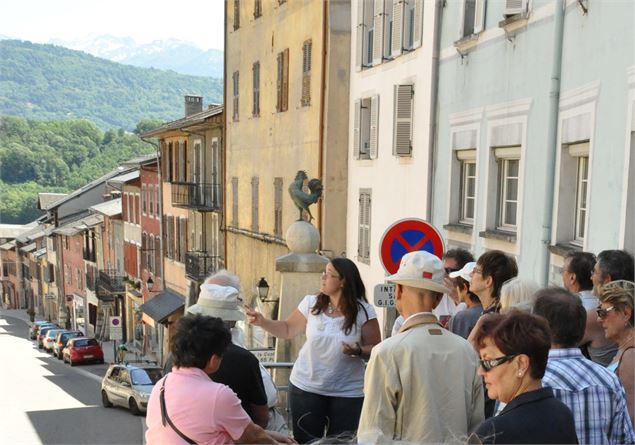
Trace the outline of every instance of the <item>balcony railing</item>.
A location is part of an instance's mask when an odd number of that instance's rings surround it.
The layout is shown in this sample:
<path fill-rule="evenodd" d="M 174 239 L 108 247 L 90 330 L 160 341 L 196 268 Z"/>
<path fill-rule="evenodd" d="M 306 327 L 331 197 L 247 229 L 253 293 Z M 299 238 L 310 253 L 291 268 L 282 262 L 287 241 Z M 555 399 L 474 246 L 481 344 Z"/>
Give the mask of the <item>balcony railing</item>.
<path fill-rule="evenodd" d="M 123 274 L 121 274 L 116 270 L 112 270 L 100 270 L 99 272 L 98 287 L 102 290 L 108 293 L 120 293 L 125 292 L 124 278 Z"/>
<path fill-rule="evenodd" d="M 186 268 L 186 275 L 190 278 L 199 281 L 215 271 L 219 269 L 219 256 L 213 256 L 203 251 L 191 251 L 186 253 L 186 260 L 185 264 Z"/>
<path fill-rule="evenodd" d="M 83 258 L 84 260 L 92 262 L 96 262 L 96 252 L 93 250 L 83 249 Z"/>
<path fill-rule="evenodd" d="M 171 185 L 172 191 L 172 205 L 179 207 L 196 209 L 200 211 L 206 211 L 217 210 L 221 208 L 221 191 L 220 184 L 200 183 L 188 183 L 178 182 Z"/>

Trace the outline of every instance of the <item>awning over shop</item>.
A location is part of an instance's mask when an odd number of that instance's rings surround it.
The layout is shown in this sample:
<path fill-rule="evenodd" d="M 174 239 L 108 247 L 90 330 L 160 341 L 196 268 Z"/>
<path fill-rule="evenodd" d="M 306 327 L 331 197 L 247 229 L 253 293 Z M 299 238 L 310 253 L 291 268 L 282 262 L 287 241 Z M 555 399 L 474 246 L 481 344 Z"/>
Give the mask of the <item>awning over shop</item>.
<path fill-rule="evenodd" d="M 30 244 L 24 247 L 20 248 L 20 251 L 27 253 L 29 253 L 35 251 L 37 247 L 35 242 Z"/>
<path fill-rule="evenodd" d="M 148 315 L 157 322 L 161 323 L 167 319 L 171 314 L 184 307 L 184 297 L 169 289 L 166 289 L 155 296 L 145 303 L 140 307 L 141 311 Z"/>

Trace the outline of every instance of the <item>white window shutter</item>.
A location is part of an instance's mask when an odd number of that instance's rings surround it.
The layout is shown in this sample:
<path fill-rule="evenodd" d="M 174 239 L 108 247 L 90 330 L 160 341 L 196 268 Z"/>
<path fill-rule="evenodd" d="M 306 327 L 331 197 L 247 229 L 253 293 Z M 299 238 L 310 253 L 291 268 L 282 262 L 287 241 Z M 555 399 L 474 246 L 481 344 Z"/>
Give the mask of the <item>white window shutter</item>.
<path fill-rule="evenodd" d="M 364 47 L 363 43 L 364 41 L 364 0 L 357 0 L 357 19 L 356 40 L 356 44 L 355 63 L 357 71 L 361 71 L 363 63 L 364 55 L 363 49 Z"/>
<path fill-rule="evenodd" d="M 392 36 L 391 53 L 391 57 L 395 57 L 402 54 L 403 42 L 403 26 L 404 4 L 403 0 L 396 0 L 393 5 L 393 21 Z"/>
<path fill-rule="evenodd" d="M 475 9 L 474 34 L 476 34 L 484 30 L 485 20 L 486 0 L 476 0 Z"/>
<path fill-rule="evenodd" d="M 505 0 L 505 4 L 504 15 L 507 16 L 523 13 L 527 10 L 527 0 Z"/>
<path fill-rule="evenodd" d="M 414 9 L 414 29 L 413 48 L 421 47 L 422 42 L 423 20 L 423 16 L 424 0 L 410 0 L 415 2 Z"/>
<path fill-rule="evenodd" d="M 384 0 L 374 0 L 374 15 L 373 19 L 374 21 L 373 46 L 372 63 L 375 65 L 382 63 L 383 57 L 384 26 Z"/>
<path fill-rule="evenodd" d="M 393 154 L 398 155 L 411 155 L 412 147 L 411 139 L 412 131 L 413 85 L 396 85 L 395 90 L 394 137 Z"/>
<path fill-rule="evenodd" d="M 355 100 L 354 114 L 353 135 L 353 151 L 354 159 L 360 159 L 360 137 L 361 115 L 361 100 Z"/>
<path fill-rule="evenodd" d="M 378 154 L 378 126 L 379 104 L 379 95 L 371 96 L 370 121 L 370 150 L 370 159 L 376 159 Z"/>

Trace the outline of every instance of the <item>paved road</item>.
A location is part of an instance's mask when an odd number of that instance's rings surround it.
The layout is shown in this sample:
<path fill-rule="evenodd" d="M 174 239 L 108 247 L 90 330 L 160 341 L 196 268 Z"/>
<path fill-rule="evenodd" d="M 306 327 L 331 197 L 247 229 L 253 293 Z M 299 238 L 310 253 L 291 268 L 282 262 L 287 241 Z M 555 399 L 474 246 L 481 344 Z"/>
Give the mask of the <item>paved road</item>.
<path fill-rule="evenodd" d="M 131 415 L 127 410 L 119 408 L 106 409 L 101 406 L 100 381 L 108 365 L 92 365 L 72 367 L 38 349 L 34 342 L 28 339 L 28 325 L 24 320 L 1 313 L 0 318 L 0 356 L 2 360 L 0 373 L 0 444 L 142 444 L 145 418 Z"/>

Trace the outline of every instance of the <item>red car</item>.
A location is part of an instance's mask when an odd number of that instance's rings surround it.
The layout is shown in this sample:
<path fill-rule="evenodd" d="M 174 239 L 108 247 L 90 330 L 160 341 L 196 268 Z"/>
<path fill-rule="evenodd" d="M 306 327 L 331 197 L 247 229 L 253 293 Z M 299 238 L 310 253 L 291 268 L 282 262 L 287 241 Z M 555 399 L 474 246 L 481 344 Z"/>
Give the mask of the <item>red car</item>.
<path fill-rule="evenodd" d="M 81 337 L 76 337 L 68 340 L 66 347 L 63 350 L 63 361 L 69 363 L 72 367 L 79 363 L 93 362 L 104 363 L 104 357 L 102 348 L 95 338 Z"/>

